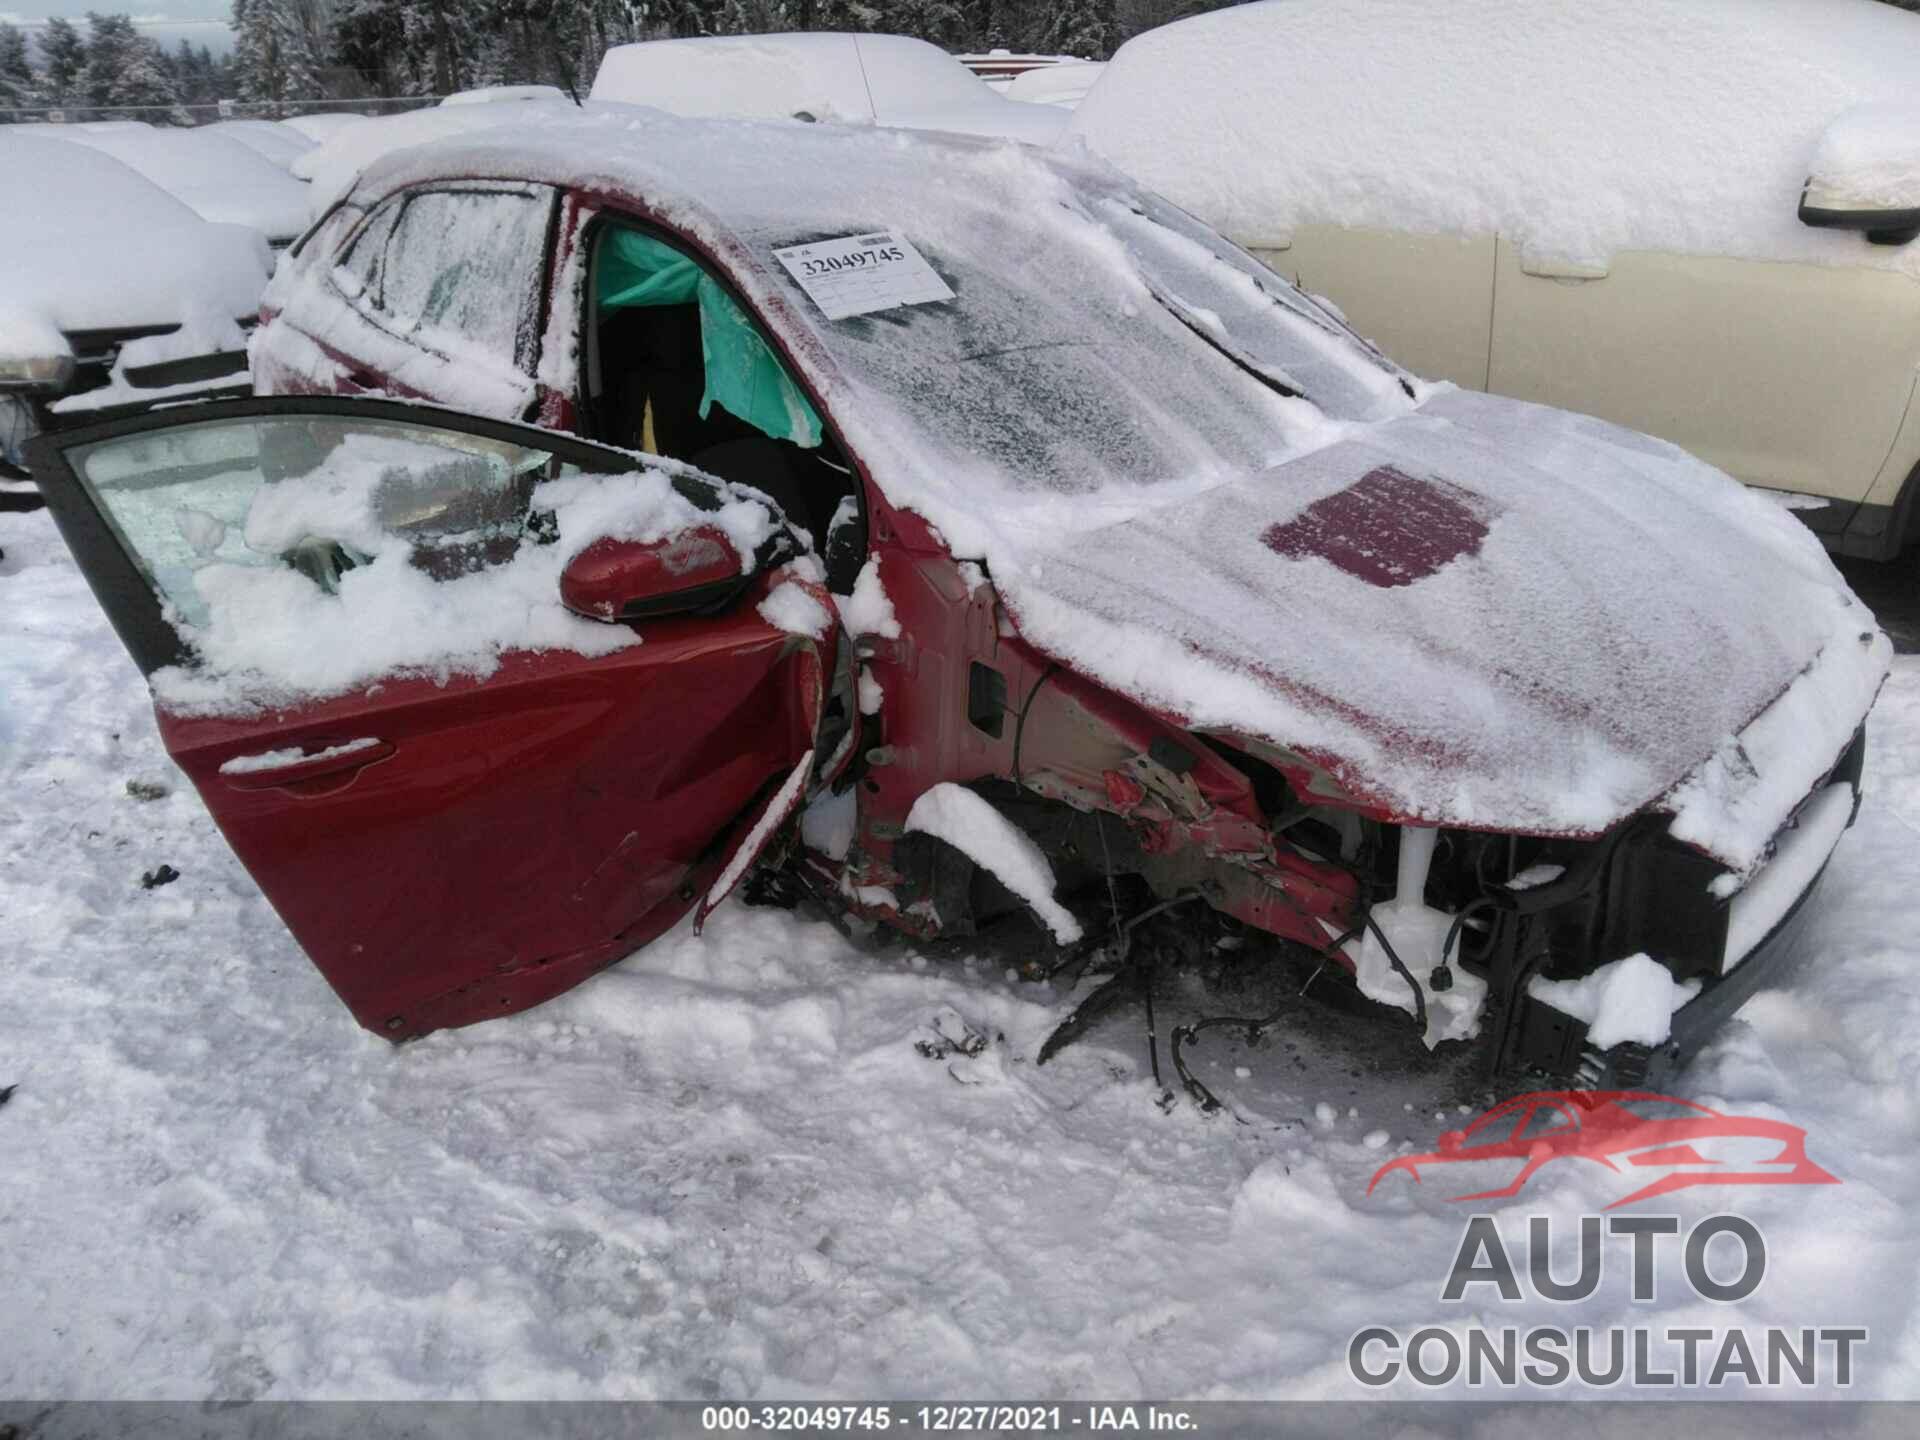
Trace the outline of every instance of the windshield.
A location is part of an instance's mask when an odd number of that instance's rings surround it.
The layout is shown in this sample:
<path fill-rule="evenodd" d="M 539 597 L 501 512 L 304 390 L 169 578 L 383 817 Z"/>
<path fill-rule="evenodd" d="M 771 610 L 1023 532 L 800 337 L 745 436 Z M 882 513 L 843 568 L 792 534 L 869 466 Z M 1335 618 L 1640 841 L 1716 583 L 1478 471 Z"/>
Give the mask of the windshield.
<path fill-rule="evenodd" d="M 1404 376 L 1324 309 L 1184 213 L 1105 176 L 1073 177 L 1054 167 L 1026 164 L 1005 186 L 941 186 L 937 206 L 867 214 L 867 227 L 904 239 L 937 273 L 952 297 L 831 319 L 771 252 L 860 234 L 862 227 L 764 232 L 754 238 L 797 311 L 812 321 L 842 369 L 872 393 L 869 401 L 901 408 L 912 432 L 939 452 L 914 458 L 1012 493 L 1084 495 L 1113 488 L 1216 481 L 1268 468 L 1324 434 L 1327 421 L 1374 421 L 1411 409 L 1413 389 Z"/>

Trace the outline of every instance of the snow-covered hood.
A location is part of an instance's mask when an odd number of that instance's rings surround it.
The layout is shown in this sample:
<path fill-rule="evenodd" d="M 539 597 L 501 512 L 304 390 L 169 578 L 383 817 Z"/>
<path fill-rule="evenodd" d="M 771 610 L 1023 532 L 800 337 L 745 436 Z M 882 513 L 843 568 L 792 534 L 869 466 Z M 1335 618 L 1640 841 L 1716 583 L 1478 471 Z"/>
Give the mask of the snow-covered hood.
<path fill-rule="evenodd" d="M 1676 833 L 1743 870 L 1852 737 L 1889 667 L 1890 645 L 1807 531 L 1784 511 L 1667 444 L 1584 417 L 1496 397 L 1444 389 L 1420 409 L 1265 471 L 1029 553 L 994 578 L 1025 635 L 1080 670 L 1197 727 L 1235 730 L 1302 753 L 1331 771 L 1349 793 L 1430 823 L 1555 833 L 1597 834 L 1653 803 L 1679 811 Z"/>

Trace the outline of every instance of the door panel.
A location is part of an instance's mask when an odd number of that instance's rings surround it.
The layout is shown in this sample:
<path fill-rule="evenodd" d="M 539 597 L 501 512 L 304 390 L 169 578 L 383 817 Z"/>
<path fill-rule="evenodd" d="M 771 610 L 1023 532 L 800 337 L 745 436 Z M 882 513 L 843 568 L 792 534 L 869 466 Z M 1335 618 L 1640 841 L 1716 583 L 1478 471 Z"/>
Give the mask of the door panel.
<path fill-rule="evenodd" d="M 759 612 L 775 586 L 807 583 L 774 566 L 795 548 L 781 527 L 752 559 L 756 578 L 725 612 L 612 626 L 565 615 L 558 602 L 557 520 L 542 496 L 584 493 L 606 521 L 643 524 L 661 513 L 697 518 L 751 497 L 714 479 L 642 475 L 634 457 L 547 432 L 410 405 L 313 397 L 194 407 L 42 438 L 50 508 L 117 631 L 155 684 L 160 734 L 237 854 L 311 958 L 363 1025 L 395 1040 L 512 1011 L 553 995 L 666 930 L 729 868 L 743 872 L 765 837 L 752 824 L 812 750 L 834 670 L 834 632 L 796 636 Z M 499 608 L 498 654 L 436 662 L 347 607 L 355 592 L 412 597 L 407 622 L 435 636 L 448 611 Z M 325 683 L 306 683 L 309 649 L 349 664 Z M 258 626 L 267 649 L 234 648 L 233 630 Z M 487 638 L 491 616 L 462 614 L 465 632 Z M 359 651 L 385 658 L 360 672 L 350 666 Z M 821 614 L 833 614 L 823 590 L 806 585 Z M 221 670 L 236 652 L 254 668 Z"/>
<path fill-rule="evenodd" d="M 1490 390 L 1578 411 L 1666 438 L 1750 484 L 1854 503 L 1864 499 L 1888 455 L 1906 408 L 1920 354 L 1920 282 L 1889 272 L 1844 267 L 1635 252 L 1617 252 L 1597 279 L 1529 273 L 1516 246 L 1500 244 Z"/>
<path fill-rule="evenodd" d="M 513 654 L 486 680 L 395 679 L 373 693 L 320 701 L 268 718 L 195 717 L 155 706 L 168 751 L 197 787 L 226 838 L 305 950 L 363 1025 L 396 1039 L 521 1008 L 541 998 L 546 975 L 580 978 L 676 921 L 702 885 L 701 862 L 774 778 L 783 775 L 810 742 L 784 698 L 809 658 L 756 613 L 763 589 L 723 618 L 650 624 L 643 644 L 597 659 L 563 652 Z M 222 770 L 263 750 L 327 752 L 367 738 L 380 758 L 358 769 L 272 784 L 276 770 Z M 483 994 L 462 993 L 484 978 Z"/>
<path fill-rule="evenodd" d="M 1486 389 L 1491 340 L 1495 246 L 1492 235 L 1465 237 L 1319 225 L 1297 227 L 1283 245 L 1270 238 L 1238 241 L 1278 274 L 1336 302 L 1356 331 L 1376 344 L 1386 355 L 1415 374 L 1475 389 Z"/>

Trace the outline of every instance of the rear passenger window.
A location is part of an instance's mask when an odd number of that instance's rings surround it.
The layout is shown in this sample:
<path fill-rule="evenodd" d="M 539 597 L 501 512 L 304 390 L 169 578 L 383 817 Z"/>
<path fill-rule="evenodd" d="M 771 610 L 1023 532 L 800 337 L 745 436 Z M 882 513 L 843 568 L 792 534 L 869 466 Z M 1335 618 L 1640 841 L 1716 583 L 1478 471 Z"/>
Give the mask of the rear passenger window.
<path fill-rule="evenodd" d="M 539 289 L 555 194 L 547 187 L 464 187 L 414 192 L 398 197 L 375 212 L 335 269 L 336 283 L 385 328 L 454 359 L 479 352 L 523 368 L 531 364 L 535 347 Z"/>

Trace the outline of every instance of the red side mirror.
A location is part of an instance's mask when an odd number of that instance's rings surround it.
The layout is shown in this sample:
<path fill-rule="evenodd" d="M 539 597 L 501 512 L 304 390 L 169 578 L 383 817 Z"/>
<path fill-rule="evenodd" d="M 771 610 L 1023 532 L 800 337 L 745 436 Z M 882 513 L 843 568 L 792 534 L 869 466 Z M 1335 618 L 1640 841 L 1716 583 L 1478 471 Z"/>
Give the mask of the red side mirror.
<path fill-rule="evenodd" d="M 698 527 L 659 541 L 647 542 L 603 539 L 587 547 L 568 564 L 560 579 L 561 600 L 571 611 L 591 619 L 614 622 L 697 612 L 724 605 L 748 580 L 742 558 L 728 537 L 715 527 Z"/>
<path fill-rule="evenodd" d="M 1441 1154 L 1451 1154 L 1457 1152 L 1461 1147 L 1464 1137 L 1464 1132 L 1457 1130 L 1450 1130 L 1441 1134 L 1438 1138 L 1438 1147 Z"/>

